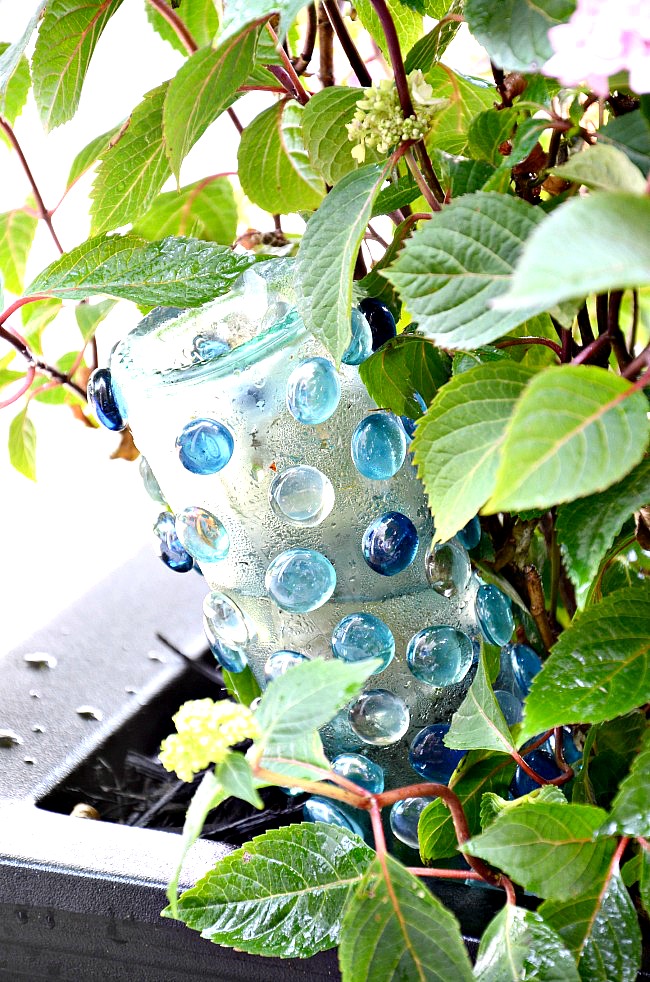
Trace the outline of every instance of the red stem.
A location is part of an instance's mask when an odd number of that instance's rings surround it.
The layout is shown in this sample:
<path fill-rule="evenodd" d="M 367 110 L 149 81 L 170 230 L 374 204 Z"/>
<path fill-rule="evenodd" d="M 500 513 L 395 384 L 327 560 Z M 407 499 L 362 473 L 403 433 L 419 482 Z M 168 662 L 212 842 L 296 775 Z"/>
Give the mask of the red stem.
<path fill-rule="evenodd" d="M 267 21 L 266 28 L 275 45 L 277 52 L 283 61 L 284 69 L 291 83 L 291 88 L 287 85 L 286 87 L 289 94 L 297 99 L 304 106 L 309 100 L 310 96 L 304 88 L 287 53 L 279 42 L 277 34 Z M 277 73 L 273 72 L 274 66 L 266 66 L 278 77 Z M 281 76 L 278 80 L 282 81 Z"/>
<path fill-rule="evenodd" d="M 41 194 L 25 156 L 12 128 L 5 120 L 0 117 L 0 127 L 5 133 L 16 153 L 32 189 L 37 206 L 39 218 L 44 221 L 49 231 L 55 245 L 61 255 L 64 251 L 52 223 L 51 213 L 46 207 Z"/>
<path fill-rule="evenodd" d="M 541 345 L 549 347 L 561 360 L 562 348 L 558 344 L 549 339 L 540 337 L 523 337 L 519 338 L 506 339 L 495 344 L 496 348 L 506 348 L 511 346 L 528 345 Z"/>
<path fill-rule="evenodd" d="M 0 409 L 7 407 L 17 401 L 30 387 L 34 379 L 36 372 L 34 365 L 28 365 L 27 372 L 18 389 L 7 399 L 0 401 Z"/>

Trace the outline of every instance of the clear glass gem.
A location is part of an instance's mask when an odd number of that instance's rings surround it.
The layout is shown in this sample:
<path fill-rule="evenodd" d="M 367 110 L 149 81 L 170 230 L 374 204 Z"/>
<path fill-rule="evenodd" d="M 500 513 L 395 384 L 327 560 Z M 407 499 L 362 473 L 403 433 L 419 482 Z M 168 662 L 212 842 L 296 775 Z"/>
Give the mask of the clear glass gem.
<path fill-rule="evenodd" d="M 337 372 L 332 362 L 322 357 L 315 357 L 304 361 L 294 369 L 287 382 L 286 398 L 288 409 L 298 422 L 307 425 L 319 424 L 330 418 L 336 409 L 340 400 L 341 388 Z"/>
<path fill-rule="evenodd" d="M 406 435 L 400 420 L 392 412 L 378 411 L 367 416 L 358 424 L 351 438 L 351 452 L 354 465 L 364 477 L 374 480 L 387 480 L 396 474 L 403 464 L 406 453 Z"/>
<path fill-rule="evenodd" d="M 269 682 L 284 675 L 289 669 L 301 663 L 309 660 L 304 654 L 290 650 L 280 650 L 271 654 L 266 661 L 264 667 L 264 676 L 267 682 Z"/>
<path fill-rule="evenodd" d="M 311 549 L 294 548 L 281 553 L 270 564 L 265 575 L 265 585 L 271 599 L 284 610 L 294 613 L 305 613 L 315 610 L 325 604 L 333 594 L 336 584 L 336 572 L 330 561 L 320 553 Z"/>
<path fill-rule="evenodd" d="M 477 591 L 475 603 L 475 611 L 479 627 L 484 637 L 490 644 L 498 646 L 504 645 L 510 640 L 514 627 L 514 621 L 510 601 L 500 589 L 493 585 L 482 584 Z"/>
<path fill-rule="evenodd" d="M 331 763 L 332 770 L 338 775 L 347 779 L 373 793 L 378 794 L 384 790 L 384 772 L 380 765 L 359 754 L 353 753 L 341 753 Z"/>
<path fill-rule="evenodd" d="M 465 549 L 470 550 L 474 549 L 479 543 L 481 536 L 481 529 L 479 517 L 475 516 L 466 525 L 463 529 L 458 532 L 456 536 Z"/>
<path fill-rule="evenodd" d="M 372 658 L 380 658 L 382 663 L 377 672 L 383 671 L 393 659 L 395 651 L 395 640 L 388 626 L 379 618 L 369 613 L 358 612 L 344 617 L 334 628 L 331 642 L 334 655 L 343 661 L 352 662 L 363 661 Z"/>
<path fill-rule="evenodd" d="M 200 562 L 212 563 L 222 560 L 228 555 L 230 544 L 228 532 L 220 520 L 210 512 L 198 506 L 192 506 L 185 509 L 176 516 L 175 527 L 178 538 L 188 553 Z"/>
<path fill-rule="evenodd" d="M 388 307 L 376 298 L 366 297 L 358 305 L 368 322 L 373 337 L 373 347 L 375 351 L 387 341 L 396 336 L 396 326 L 394 317 Z"/>
<path fill-rule="evenodd" d="M 511 692 L 507 690 L 495 689 L 494 694 L 508 726 L 512 726 L 521 721 L 523 714 L 523 703 Z"/>
<path fill-rule="evenodd" d="M 284 470 L 275 477 L 269 489 L 269 498 L 272 509 L 279 518 L 293 526 L 315 527 L 324 521 L 332 510 L 335 500 L 335 493 L 330 479 L 317 468 L 307 465 L 298 465 Z"/>
<path fill-rule="evenodd" d="M 352 333 L 350 344 L 342 356 L 342 363 L 349 365 L 359 365 L 373 353 L 373 339 L 370 327 L 363 313 L 358 308 L 353 308 L 351 316 L 351 329 Z"/>
<path fill-rule="evenodd" d="M 411 565 L 415 558 L 419 542 L 417 531 L 412 521 L 400 512 L 389 512 L 374 520 L 365 531 L 362 541 L 362 554 L 369 567 L 381 575 L 388 576 L 396 575 Z"/>
<path fill-rule="evenodd" d="M 528 695 L 533 679 L 542 668 L 541 660 L 535 651 L 527 645 L 517 643 L 509 646 L 509 656 L 514 680 L 523 698 Z"/>
<path fill-rule="evenodd" d="M 238 674 L 246 668 L 248 664 L 248 659 L 245 651 L 239 647 L 232 647 L 215 637 L 214 635 L 210 636 L 206 630 L 209 646 L 212 653 L 220 666 L 232 674 Z"/>
<path fill-rule="evenodd" d="M 164 564 L 170 569 L 176 572 L 187 572 L 192 569 L 194 563 L 192 557 L 183 546 L 176 533 L 174 515 L 169 512 L 161 512 L 153 527 L 154 532 L 160 541 L 160 557 Z"/>
<path fill-rule="evenodd" d="M 251 638 L 252 634 L 248 620 L 236 603 L 224 594 L 217 591 L 213 591 L 204 598 L 203 605 L 204 625 L 209 642 L 212 635 L 225 644 L 236 648 L 247 643 Z"/>
<path fill-rule="evenodd" d="M 234 440 L 231 432 L 224 424 L 216 420 L 205 418 L 199 418 L 192 421 L 185 426 L 176 441 L 181 463 L 188 470 L 199 475 L 209 475 L 219 472 L 230 461 L 234 448 Z"/>
<path fill-rule="evenodd" d="M 473 663 L 473 646 L 471 640 L 465 633 L 448 626 L 432 626 L 422 630 L 412 637 L 408 644 L 406 654 L 408 667 L 416 678 L 432 686 L 443 687 L 459 683 L 465 676 Z"/>
<path fill-rule="evenodd" d="M 409 754 L 409 761 L 413 769 L 420 775 L 432 781 L 439 783 L 447 783 L 456 768 L 465 755 L 466 751 L 447 748 L 443 742 L 443 738 L 449 730 L 449 723 L 436 723 L 423 728 L 416 736 L 412 742 Z"/>
<path fill-rule="evenodd" d="M 325 798 L 314 796 L 306 801 L 303 806 L 303 817 L 306 822 L 321 822 L 335 825 L 361 836 L 363 831 L 343 810 L 334 803 Z"/>
<path fill-rule="evenodd" d="M 126 408 L 121 393 L 114 382 L 109 368 L 98 368 L 91 374 L 87 388 L 87 397 L 100 423 L 107 428 L 113 431 L 122 431 L 126 425 Z"/>
<path fill-rule="evenodd" d="M 415 797 L 401 800 L 394 803 L 390 812 L 390 827 L 396 838 L 413 849 L 419 849 L 418 832 L 418 825 L 420 817 L 427 805 L 431 803 L 432 799 L 423 797 Z"/>
<path fill-rule="evenodd" d="M 165 505 L 166 502 L 157 480 L 145 457 L 141 455 L 139 465 L 139 471 L 146 491 L 150 498 L 156 502 Z"/>
<path fill-rule="evenodd" d="M 402 699 L 388 690 L 380 689 L 371 689 L 362 693 L 349 708 L 349 716 L 352 729 L 364 742 L 378 746 L 387 746 L 397 742 L 404 736 L 408 729 L 410 721 L 410 716 L 408 708 Z"/>
<path fill-rule="evenodd" d="M 230 347 L 227 342 L 215 335 L 199 334 L 193 338 L 191 356 L 193 362 L 198 363 L 209 361 L 219 357 L 229 351 Z"/>
<path fill-rule="evenodd" d="M 471 575 L 471 564 L 466 549 L 454 540 L 436 544 L 433 548 L 429 549 L 425 557 L 425 571 L 427 579 L 432 588 L 441 596 L 450 598 L 464 592 L 468 587 Z"/>

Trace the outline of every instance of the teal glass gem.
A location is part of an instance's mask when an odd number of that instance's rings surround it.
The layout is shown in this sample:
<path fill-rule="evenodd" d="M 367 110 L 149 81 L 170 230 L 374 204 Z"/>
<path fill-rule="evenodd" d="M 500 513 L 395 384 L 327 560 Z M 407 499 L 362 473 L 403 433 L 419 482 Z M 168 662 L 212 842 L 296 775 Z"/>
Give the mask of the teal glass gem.
<path fill-rule="evenodd" d="M 367 416 L 358 424 L 351 438 L 351 452 L 354 465 L 363 476 L 372 480 L 387 480 L 396 474 L 403 464 L 406 453 L 406 434 L 400 421 L 392 412 L 378 411 Z"/>
<path fill-rule="evenodd" d="M 166 502 L 157 480 L 145 457 L 140 456 L 139 471 L 146 491 L 150 498 L 156 502 L 164 505 Z"/>
<path fill-rule="evenodd" d="M 230 542 L 227 530 L 220 520 L 210 512 L 198 506 L 192 506 L 185 509 L 176 516 L 175 528 L 180 541 L 188 553 L 200 562 L 211 563 L 223 560 L 229 554 Z"/>
<path fill-rule="evenodd" d="M 224 594 L 217 591 L 213 591 L 204 598 L 203 605 L 204 626 L 209 641 L 212 635 L 226 644 L 236 648 L 247 643 L 251 638 L 252 634 L 248 620 L 236 603 Z"/>
<path fill-rule="evenodd" d="M 330 561 L 320 553 L 312 549 L 294 548 L 281 553 L 270 563 L 265 576 L 265 585 L 270 598 L 283 610 L 294 613 L 307 613 L 324 605 L 333 594 L 336 584 L 336 572 Z"/>
<path fill-rule="evenodd" d="M 456 536 L 462 545 L 468 550 L 474 549 L 479 543 L 481 536 L 481 529 L 479 517 L 475 516 L 465 525 L 463 529 L 458 532 Z"/>
<path fill-rule="evenodd" d="M 497 646 L 505 645 L 510 639 L 515 626 L 510 601 L 500 589 L 493 585 L 482 584 L 477 591 L 475 602 L 475 611 L 479 627 L 485 639 L 491 644 Z"/>
<path fill-rule="evenodd" d="M 413 675 L 421 681 L 432 686 L 443 687 L 459 683 L 465 676 L 473 663 L 473 646 L 471 640 L 465 633 L 448 626 L 432 626 L 424 629 L 413 636 L 407 646 L 407 664 Z"/>
<path fill-rule="evenodd" d="M 390 811 L 390 826 L 394 836 L 405 844 L 414 849 L 419 849 L 418 832 L 418 825 L 420 817 L 427 805 L 431 803 L 432 799 L 423 797 L 415 797 L 405 799 L 395 802 Z"/>
<path fill-rule="evenodd" d="M 289 669 L 301 663 L 309 660 L 304 654 L 290 650 L 280 650 L 271 654 L 264 664 L 264 676 L 266 681 L 269 682 L 284 675 Z"/>
<path fill-rule="evenodd" d="M 409 441 L 414 437 L 416 428 L 417 420 L 403 415 L 400 418 L 408 439 Z M 413 397 L 415 401 L 420 407 L 422 413 L 425 413 L 427 409 L 427 405 L 422 397 L 418 392 L 414 392 Z"/>
<path fill-rule="evenodd" d="M 297 421 L 305 425 L 314 425 L 324 422 L 332 416 L 338 405 L 341 394 L 341 387 L 337 372 L 332 362 L 322 357 L 314 357 L 304 361 L 294 369 L 287 382 L 286 398 L 288 409 Z"/>
<path fill-rule="evenodd" d="M 528 696 L 533 679 L 542 668 L 542 663 L 540 658 L 532 648 L 524 644 L 514 644 L 509 646 L 509 655 L 513 677 L 522 697 Z"/>
<path fill-rule="evenodd" d="M 412 742 L 409 754 L 409 761 L 412 767 L 417 773 L 431 781 L 446 784 L 456 768 L 465 755 L 466 751 L 447 748 L 443 741 L 450 727 L 448 723 L 436 723 L 423 728 L 416 736 Z"/>
<path fill-rule="evenodd" d="M 523 703 L 511 692 L 507 690 L 495 689 L 494 694 L 508 726 L 510 727 L 521 721 L 523 714 Z"/>
<path fill-rule="evenodd" d="M 269 489 L 269 496 L 271 507 L 277 517 L 294 526 L 314 527 L 322 523 L 332 510 L 335 499 L 335 493 L 330 479 L 317 468 L 307 465 L 299 465 L 285 469 L 275 477 Z"/>
<path fill-rule="evenodd" d="M 365 530 L 362 541 L 362 556 L 371 569 L 383 576 L 393 576 L 408 568 L 415 559 L 419 542 L 417 531 L 412 521 L 400 512 L 389 512 L 375 519 Z"/>
<path fill-rule="evenodd" d="M 242 648 L 229 646 L 217 638 L 213 636 L 208 638 L 208 643 L 211 651 L 220 666 L 233 674 L 238 674 L 243 671 L 247 667 L 248 663 L 247 655 Z"/>
<path fill-rule="evenodd" d="M 312 795 L 303 805 L 303 816 L 306 822 L 321 822 L 335 825 L 363 837 L 362 831 L 359 825 L 337 805 L 327 799 Z"/>
<path fill-rule="evenodd" d="M 202 475 L 209 475 L 219 472 L 230 461 L 234 448 L 234 440 L 231 432 L 222 422 L 208 418 L 198 418 L 187 424 L 177 438 L 176 443 L 182 465 L 191 472 Z"/>
<path fill-rule="evenodd" d="M 113 431 L 122 431 L 126 425 L 126 408 L 121 394 L 114 382 L 109 368 L 98 368 L 91 374 L 87 387 L 87 397 L 100 423 L 107 428 Z"/>
<path fill-rule="evenodd" d="M 160 541 L 160 558 L 169 569 L 176 572 L 187 572 L 191 570 L 194 564 L 193 559 L 185 549 L 178 538 L 175 528 L 174 516 L 169 512 L 161 512 L 153 527 L 154 532 Z"/>
<path fill-rule="evenodd" d="M 367 320 L 363 313 L 358 308 L 353 308 L 351 316 L 351 341 L 342 357 L 342 363 L 349 365 L 359 365 L 373 353 L 373 336 Z"/>
<path fill-rule="evenodd" d="M 457 596 L 465 591 L 468 587 L 471 575 L 471 564 L 466 549 L 453 539 L 447 542 L 437 544 L 429 549 L 425 557 L 425 572 L 427 579 L 433 590 L 441 596 L 448 598 Z"/>
<path fill-rule="evenodd" d="M 334 655 L 343 661 L 352 662 L 363 661 L 372 658 L 380 658 L 382 663 L 377 672 L 383 671 L 393 659 L 395 651 L 395 640 L 388 626 L 379 618 L 369 613 L 358 612 L 345 617 L 334 627 L 331 642 Z"/>
<path fill-rule="evenodd" d="M 359 754 L 351 753 L 340 753 L 331 763 L 332 770 L 338 775 L 345 778 L 375 794 L 381 793 L 384 789 L 384 771 L 380 765 Z"/>
<path fill-rule="evenodd" d="M 362 692 L 350 707 L 349 712 L 350 723 L 354 731 L 364 742 L 377 746 L 387 746 L 398 742 L 408 730 L 410 719 L 408 707 L 400 697 L 387 690 L 381 689 L 372 689 Z"/>

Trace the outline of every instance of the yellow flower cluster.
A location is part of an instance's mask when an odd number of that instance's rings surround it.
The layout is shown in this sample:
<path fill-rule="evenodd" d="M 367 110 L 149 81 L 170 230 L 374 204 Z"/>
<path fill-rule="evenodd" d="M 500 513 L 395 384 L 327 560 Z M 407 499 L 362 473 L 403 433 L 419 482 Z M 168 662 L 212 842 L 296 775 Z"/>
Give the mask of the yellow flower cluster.
<path fill-rule="evenodd" d="M 159 760 L 168 771 L 175 771 L 181 780 L 190 782 L 196 773 L 206 768 L 210 763 L 221 763 L 230 752 L 230 747 L 248 738 L 254 739 L 261 734 L 251 709 L 228 700 L 216 702 L 208 698 L 185 702 L 172 719 L 178 732 L 169 736 L 162 742 Z"/>

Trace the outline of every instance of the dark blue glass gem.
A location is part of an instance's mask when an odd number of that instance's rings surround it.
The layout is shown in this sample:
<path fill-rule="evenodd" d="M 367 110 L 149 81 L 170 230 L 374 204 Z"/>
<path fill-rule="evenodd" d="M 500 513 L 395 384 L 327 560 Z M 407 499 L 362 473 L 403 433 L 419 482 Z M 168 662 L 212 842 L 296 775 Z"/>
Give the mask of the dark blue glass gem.
<path fill-rule="evenodd" d="M 509 649 L 513 678 L 523 698 L 528 695 L 534 677 L 542 668 L 542 663 L 540 658 L 532 648 L 523 644 L 512 644 Z"/>
<path fill-rule="evenodd" d="M 411 565 L 416 555 L 419 541 L 417 531 L 412 521 L 400 512 L 389 512 L 377 518 L 367 527 L 362 540 L 362 554 L 369 567 L 381 575 L 391 576 L 401 572 Z"/>
<path fill-rule="evenodd" d="M 555 760 L 553 755 L 542 749 L 537 749 L 525 755 L 525 760 L 534 771 L 542 777 L 550 780 L 559 777 L 562 773 Z M 522 768 L 518 765 L 511 787 L 512 797 L 518 798 L 537 789 L 542 786 L 526 773 Z"/>
<path fill-rule="evenodd" d="M 160 555 L 163 562 L 168 568 L 176 572 L 187 572 L 191 570 L 194 564 L 193 559 L 181 544 L 176 532 L 174 515 L 169 512 L 162 512 L 154 525 L 154 532 L 160 541 Z"/>
<path fill-rule="evenodd" d="M 371 330 L 373 342 L 373 351 L 375 351 L 387 341 L 396 336 L 396 326 L 394 317 L 388 307 L 376 298 L 366 297 L 358 305 L 365 316 Z"/>
<path fill-rule="evenodd" d="M 198 418 L 187 424 L 176 440 L 181 463 L 188 470 L 199 475 L 211 475 L 221 470 L 230 461 L 234 448 L 234 439 L 229 429 L 221 422 L 206 418 Z"/>
<path fill-rule="evenodd" d="M 412 742 L 409 754 L 409 762 L 415 771 L 429 780 L 446 784 L 456 768 L 465 755 L 466 751 L 447 748 L 443 742 L 443 738 L 449 730 L 449 724 L 443 723 L 436 723 L 423 728 L 416 736 Z"/>
<path fill-rule="evenodd" d="M 111 431 L 122 431 L 126 425 L 126 409 L 121 394 L 113 381 L 110 369 L 106 368 L 98 368 L 91 374 L 87 388 L 87 396 L 100 423 Z"/>
<path fill-rule="evenodd" d="M 457 538 L 468 551 L 475 548 L 479 543 L 481 536 L 481 529 L 479 517 L 477 515 L 467 523 L 465 527 L 456 534 Z"/>
<path fill-rule="evenodd" d="M 514 621 L 510 601 L 497 586 L 482 584 L 477 591 L 475 603 L 475 611 L 479 627 L 485 639 L 491 644 L 497 646 L 505 645 L 510 639 L 514 628 Z"/>

